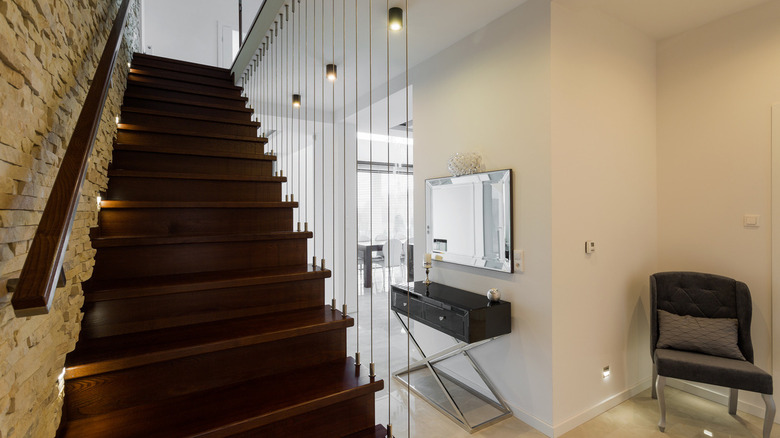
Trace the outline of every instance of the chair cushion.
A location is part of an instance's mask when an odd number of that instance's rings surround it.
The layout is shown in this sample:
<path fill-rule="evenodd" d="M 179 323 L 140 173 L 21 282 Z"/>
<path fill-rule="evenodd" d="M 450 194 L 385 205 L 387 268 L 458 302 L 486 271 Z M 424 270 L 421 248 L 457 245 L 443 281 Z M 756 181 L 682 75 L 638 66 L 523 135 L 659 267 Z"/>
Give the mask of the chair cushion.
<path fill-rule="evenodd" d="M 655 360 L 658 374 L 662 376 L 705 383 L 766 394 L 773 394 L 772 376 L 748 361 L 732 359 L 685 351 L 657 348 L 655 352 Z"/>
<path fill-rule="evenodd" d="M 698 352 L 706 354 L 741 360 L 746 360 L 738 346 L 738 323 L 736 318 L 699 318 L 688 315 L 678 315 L 658 309 L 659 338 L 656 347 Z"/>

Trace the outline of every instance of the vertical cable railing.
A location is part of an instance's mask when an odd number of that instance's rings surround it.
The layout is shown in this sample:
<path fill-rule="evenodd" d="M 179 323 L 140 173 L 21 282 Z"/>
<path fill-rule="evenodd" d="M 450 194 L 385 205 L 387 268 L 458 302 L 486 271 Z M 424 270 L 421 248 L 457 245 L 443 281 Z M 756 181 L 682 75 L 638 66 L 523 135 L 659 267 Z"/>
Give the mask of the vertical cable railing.
<path fill-rule="evenodd" d="M 357 321 L 354 339 L 355 364 L 359 366 L 362 346 L 370 348 L 369 376 L 377 378 L 377 361 L 388 361 L 380 366 L 382 373 L 388 372 L 393 355 L 389 329 L 386 355 L 376 349 L 376 318 L 384 318 L 383 312 L 374 312 L 386 304 L 387 324 L 392 323 L 391 313 L 394 260 L 406 253 L 405 263 L 395 267 L 408 271 L 411 238 L 410 131 L 409 127 L 408 22 L 404 25 L 404 66 L 392 64 L 389 22 L 391 0 L 385 0 L 385 12 L 376 18 L 374 0 L 341 1 L 340 10 L 337 0 L 266 0 L 232 69 L 244 87 L 255 120 L 261 123 L 260 133 L 267 138 L 266 153 L 276 155 L 275 174 L 284 178 L 283 199 L 298 206 L 295 232 L 314 233 L 310 242 L 312 270 L 331 270 L 329 283 L 331 308 L 335 312 L 341 299 L 342 316 L 347 317 L 348 301 L 355 299 L 354 316 Z M 384 241 L 383 280 L 379 289 L 372 280 L 364 289 L 360 277 L 372 276 L 372 257 L 366 257 L 360 273 L 357 261 L 350 263 L 348 247 L 361 241 L 359 225 L 366 221 L 368 243 L 361 251 L 378 251 Z M 406 176 L 406 211 L 397 213 L 406 216 L 406 236 L 401 238 L 403 223 L 391 224 L 392 208 L 399 209 L 390 194 L 404 189 L 395 186 L 398 176 Z M 391 74 L 404 72 L 405 114 L 391 115 Z M 348 180 L 353 171 L 357 187 L 366 176 L 368 189 L 367 211 L 358 216 L 357 188 L 354 199 L 349 198 Z M 404 117 L 405 151 L 394 147 L 400 140 L 390 130 L 398 117 Z M 393 239 L 406 239 L 406 251 L 391 244 Z M 392 407 L 388 405 L 387 428 L 392 431 Z M 385 20 L 383 36 L 374 28 L 381 19 Z M 392 161 L 403 161 L 404 151 L 406 156 L 403 173 Z M 374 295 L 387 293 L 386 300 L 374 301 Z M 407 336 L 406 355 L 409 368 L 410 343 Z M 361 310 L 369 318 L 361 328 Z M 361 156 L 368 159 L 367 167 L 360 167 Z M 255 26 L 264 27 L 266 31 L 256 34 Z M 368 132 L 361 132 L 361 122 L 368 127 Z M 388 377 L 386 396 L 392 391 Z M 377 200 L 375 190 L 385 190 Z M 387 157 L 381 165 L 373 160 Z M 406 384 L 407 406 L 411 402 Z M 354 219 L 354 234 L 348 228 Z M 384 66 L 384 74 L 374 71 Z M 341 30 L 337 31 L 339 11 Z M 407 425 L 412 420 L 407 410 Z M 384 110 L 386 120 L 379 121 Z M 348 129 L 348 123 L 354 123 L 354 129 Z M 361 25 L 367 34 L 361 35 Z M 332 258 L 326 267 L 326 257 Z M 403 1 L 408 11 L 408 0 Z"/>

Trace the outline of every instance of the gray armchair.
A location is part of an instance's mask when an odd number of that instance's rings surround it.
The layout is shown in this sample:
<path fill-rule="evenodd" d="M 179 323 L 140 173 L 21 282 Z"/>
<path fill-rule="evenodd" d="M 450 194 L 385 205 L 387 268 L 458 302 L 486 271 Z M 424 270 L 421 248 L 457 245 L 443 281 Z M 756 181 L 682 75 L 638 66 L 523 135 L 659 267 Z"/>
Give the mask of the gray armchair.
<path fill-rule="evenodd" d="M 667 377 L 723 386 L 730 388 L 729 414 L 736 415 L 738 389 L 761 393 L 766 405 L 763 432 L 765 438 L 769 438 L 775 415 L 775 406 L 772 396 L 773 389 L 772 376 L 753 364 L 754 359 L 750 330 L 752 307 L 749 289 L 744 283 L 722 276 L 691 272 L 664 272 L 650 275 L 651 308 L 651 356 L 653 360 L 653 378 L 652 397 L 658 398 L 661 417 L 658 426 L 661 431 L 665 431 L 666 417 L 664 390 Z M 687 329 L 692 327 L 686 323 L 702 329 L 703 336 L 699 338 Z M 722 345 L 731 339 L 732 351 Z M 682 339 L 681 343 L 675 344 L 675 335 L 677 339 L 689 337 L 695 339 Z M 722 329 L 725 335 L 710 335 Z M 715 329 L 708 328 L 709 322 L 718 325 Z"/>

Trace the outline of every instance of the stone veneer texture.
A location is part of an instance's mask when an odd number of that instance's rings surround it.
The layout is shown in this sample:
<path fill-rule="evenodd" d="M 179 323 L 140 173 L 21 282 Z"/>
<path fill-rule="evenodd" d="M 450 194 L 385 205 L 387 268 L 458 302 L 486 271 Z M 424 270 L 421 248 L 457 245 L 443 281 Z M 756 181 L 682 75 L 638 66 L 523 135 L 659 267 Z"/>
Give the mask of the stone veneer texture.
<path fill-rule="evenodd" d="M 91 276 L 95 252 L 90 243 L 88 232 L 97 222 L 96 196 L 107 187 L 107 174 L 116 128 L 114 117 L 119 113 L 131 54 L 140 48 L 140 6 L 138 0 L 132 0 L 122 46 L 84 185 L 64 263 L 67 286 L 57 289 L 50 314 L 23 318 L 15 317 L 5 285 L 8 279 L 18 277 L 107 39 L 121 0 L 0 0 L 0 173 L 0 368 L 0 438 L 27 437 L 53 437 L 60 421 L 62 402 L 62 383 L 59 379 L 63 370 L 66 353 L 73 350 L 79 334 L 83 299 L 81 283 Z"/>

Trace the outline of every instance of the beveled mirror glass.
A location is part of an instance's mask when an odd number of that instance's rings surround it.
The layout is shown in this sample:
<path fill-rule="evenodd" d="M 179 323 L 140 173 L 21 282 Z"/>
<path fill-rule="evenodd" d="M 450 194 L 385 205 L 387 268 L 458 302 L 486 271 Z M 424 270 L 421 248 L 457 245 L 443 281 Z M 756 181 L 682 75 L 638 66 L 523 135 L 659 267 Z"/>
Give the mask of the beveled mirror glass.
<path fill-rule="evenodd" d="M 512 221 L 511 170 L 500 170 L 456 177 L 445 177 L 426 180 L 426 252 L 431 253 L 433 260 L 505 272 L 513 272 L 512 257 Z"/>

